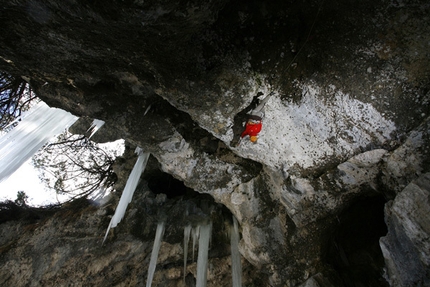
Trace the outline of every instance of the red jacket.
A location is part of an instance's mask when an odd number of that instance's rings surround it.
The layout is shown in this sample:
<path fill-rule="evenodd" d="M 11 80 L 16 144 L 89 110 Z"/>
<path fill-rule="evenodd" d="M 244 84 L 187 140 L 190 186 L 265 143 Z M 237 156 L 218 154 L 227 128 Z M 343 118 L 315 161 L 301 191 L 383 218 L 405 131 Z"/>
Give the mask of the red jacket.
<path fill-rule="evenodd" d="M 262 127 L 262 122 L 260 121 L 256 123 L 253 123 L 249 121 L 246 124 L 245 129 L 241 135 L 241 138 L 245 137 L 246 135 L 253 136 L 257 136 L 260 131 L 261 131 Z"/>

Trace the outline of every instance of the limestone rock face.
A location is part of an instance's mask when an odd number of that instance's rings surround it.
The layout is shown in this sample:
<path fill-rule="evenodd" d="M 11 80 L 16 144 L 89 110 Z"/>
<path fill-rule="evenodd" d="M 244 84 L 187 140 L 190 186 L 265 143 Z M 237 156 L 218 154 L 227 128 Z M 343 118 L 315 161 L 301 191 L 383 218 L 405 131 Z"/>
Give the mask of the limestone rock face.
<path fill-rule="evenodd" d="M 194 227 L 206 216 L 212 219 L 214 230 L 212 238 L 218 244 L 213 244 L 210 255 L 211 259 L 208 274 L 208 286 L 221 286 L 231 284 L 231 272 L 228 230 L 231 223 L 231 218 L 226 210 L 222 211 L 222 206 L 216 205 L 210 197 L 196 201 L 168 200 L 148 194 L 148 188 L 141 187 L 140 192 L 135 198 L 122 222 L 121 231 L 110 236 L 106 245 L 101 244 L 113 207 L 108 205 L 98 208 L 84 199 L 58 209 L 52 210 L 47 215 L 48 210 L 32 210 L 29 215 L 24 214 L 19 221 L 11 220 L 18 218 L 7 217 L 7 208 L 2 206 L 2 217 L 0 246 L 1 258 L 0 282 L 2 286 L 145 286 L 155 233 L 156 225 L 163 217 L 159 213 L 165 213 L 172 219 L 168 221 L 158 257 L 158 269 L 154 276 L 153 286 L 191 286 L 196 275 L 197 247 L 193 250 L 192 238 L 189 243 L 188 262 L 184 273 L 184 258 L 183 227 L 188 224 Z M 251 286 L 259 286 L 260 278 L 265 278 L 251 265 L 244 260 L 243 271 L 250 274 L 242 281 Z M 188 207 L 188 216 L 183 213 Z M 211 206 L 213 213 L 208 212 Z"/>
<path fill-rule="evenodd" d="M 250 286 L 398 286 L 420 281 L 427 283 L 429 264 L 424 242 L 428 232 L 421 223 L 426 220 L 412 209 L 426 200 L 418 196 L 417 178 L 430 171 L 430 58 L 428 54 L 430 41 L 429 8 L 427 1 L 308 1 L 173 1 L 94 1 L 90 3 L 69 0 L 59 6 L 57 1 L 17 0 L 0 7 L 0 69 L 28 80 L 40 98 L 53 106 L 60 107 L 84 118 L 104 120 L 105 124 L 93 139 L 100 142 L 123 138 L 131 146 L 138 146 L 151 153 L 152 169 L 184 184 L 181 188 L 165 186 L 163 191 L 150 188 L 158 173 L 147 172 L 142 177 L 152 191 L 136 193 L 139 199 L 128 213 L 128 218 L 109 241 L 113 245 L 102 251 L 93 240 L 86 252 L 85 234 L 103 234 L 102 222 L 108 224 L 109 206 L 98 209 L 100 223 L 97 228 L 80 233 L 78 227 L 63 237 L 74 242 L 67 251 L 77 261 L 83 259 L 77 253 L 93 258 L 95 269 L 78 275 L 100 285 L 108 282 L 94 275 L 101 270 L 117 272 L 113 285 L 143 285 L 143 270 L 139 266 L 149 252 L 155 224 L 137 224 L 148 216 L 160 219 L 167 204 L 177 211 L 166 224 L 178 227 L 167 238 L 160 261 L 162 267 L 155 276 L 159 286 L 193 286 L 195 274 L 190 270 L 184 283 L 179 279 L 180 229 L 184 227 L 179 210 L 189 206 L 178 199 L 156 200 L 156 193 L 165 193 L 191 203 L 211 196 L 217 208 L 238 219 L 241 233 L 240 252 L 243 258 L 245 283 Z M 3 266 L 13 264 L 17 271 L 26 274 L 26 283 L 2 269 L 3 282 L 25 286 L 32 277 L 66 285 L 71 283 L 61 271 L 68 257 L 51 254 L 53 248 L 36 249 L 32 241 L 53 236 L 38 231 L 32 240 L 29 236 L 18 247 L 5 241 Z M 245 138 L 238 144 L 247 113 L 272 91 L 265 110 L 263 128 L 255 145 Z M 225 266 L 229 260 L 223 244 L 210 256 L 213 266 L 210 282 L 215 286 L 230 286 Z M 126 180 L 126 170 L 133 165 L 133 156 L 128 154 L 117 163 L 118 189 Z M 397 268 L 404 258 L 412 261 L 411 253 L 421 257 L 408 273 Z M 50 253 L 41 264 L 28 263 L 44 251 Z M 183 189 L 194 191 L 192 198 L 184 197 Z M 50 268 L 44 265 L 47 258 L 55 258 Z M 225 217 L 218 218 L 220 233 Z M 385 203 L 394 200 L 386 206 L 386 226 L 383 211 Z M 51 218 L 48 226 L 62 223 Z M 17 263 L 16 258 L 26 258 L 29 262 Z M 408 205 L 411 213 L 399 212 Z M 15 227 L 9 221 L 5 230 Z M 62 246 L 58 239 L 51 246 Z"/>
<path fill-rule="evenodd" d="M 430 221 L 428 213 L 430 206 L 430 174 L 426 173 L 417 179 L 411 182 L 395 199 L 386 206 L 386 219 L 388 227 L 388 233 L 386 237 L 381 238 L 381 246 L 386 263 L 387 273 L 388 280 L 392 286 L 426 286 L 430 284 L 430 275 L 428 269 L 430 262 L 430 244 L 429 240 L 430 230 Z"/>

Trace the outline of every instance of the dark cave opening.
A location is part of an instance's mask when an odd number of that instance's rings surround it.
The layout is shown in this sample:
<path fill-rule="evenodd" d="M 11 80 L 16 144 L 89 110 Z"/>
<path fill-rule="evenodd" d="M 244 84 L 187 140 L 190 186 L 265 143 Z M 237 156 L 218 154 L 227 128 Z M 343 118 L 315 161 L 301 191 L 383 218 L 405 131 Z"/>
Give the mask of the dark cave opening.
<path fill-rule="evenodd" d="M 148 186 L 154 194 L 158 194 L 163 193 L 167 195 L 167 198 L 172 198 L 180 196 L 187 194 L 188 189 L 183 182 L 175 178 L 171 175 L 161 171 L 157 171 L 159 172 L 154 172 L 147 178 Z"/>
<path fill-rule="evenodd" d="M 359 198 L 355 201 L 338 216 L 338 224 L 332 234 L 328 246 L 326 258 L 328 262 L 338 275 L 337 279 L 342 286 L 349 286 L 353 287 L 360 286 L 374 287 L 389 286 L 383 277 L 384 260 L 379 243 L 380 237 L 385 236 L 387 232 L 387 227 L 384 220 L 384 206 L 387 200 L 381 195 L 376 196 Z"/>
<path fill-rule="evenodd" d="M 209 251 L 209 258 L 225 257 L 230 255 L 230 240 L 228 236 L 229 228 L 232 224 L 232 220 L 233 216 L 230 210 L 222 204 L 216 203 L 214 199 L 210 194 L 200 193 L 188 187 L 181 181 L 175 178 L 171 175 L 162 171 L 154 157 L 150 157 L 146 170 L 143 177 L 142 190 L 149 188 L 151 192 L 140 192 L 140 198 L 136 197 L 133 202 L 138 220 L 133 221 L 131 231 L 134 236 L 143 240 L 153 240 L 156 230 L 157 224 L 163 220 L 165 223 L 165 229 L 163 237 L 163 241 L 171 244 L 176 244 L 184 241 L 184 230 L 186 226 L 191 226 L 194 230 L 198 230 L 196 228 L 211 222 L 212 230 L 211 240 L 217 243 L 216 247 L 212 246 Z M 191 246 L 188 251 L 188 262 L 193 263 Z M 162 268 L 169 268 L 178 264 L 176 263 L 167 263 Z M 159 194 L 166 195 L 167 199 L 157 199 Z"/>

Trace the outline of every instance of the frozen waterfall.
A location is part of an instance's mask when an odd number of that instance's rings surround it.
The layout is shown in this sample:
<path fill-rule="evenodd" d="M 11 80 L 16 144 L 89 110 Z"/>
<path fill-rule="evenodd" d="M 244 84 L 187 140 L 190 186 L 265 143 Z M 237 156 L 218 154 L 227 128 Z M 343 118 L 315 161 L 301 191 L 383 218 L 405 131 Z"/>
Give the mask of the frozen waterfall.
<path fill-rule="evenodd" d="M 196 287 L 205 287 L 207 283 L 208 256 L 209 246 L 212 228 L 212 222 L 210 222 L 205 225 L 200 225 L 199 246 L 197 264 L 197 272 Z"/>
<path fill-rule="evenodd" d="M 146 287 L 151 287 L 152 282 L 155 271 L 156 265 L 161 244 L 161 241 L 164 233 L 165 223 L 163 222 L 159 222 L 157 226 L 155 239 L 151 255 L 150 262 L 148 270 L 148 275 L 146 285 Z"/>
<path fill-rule="evenodd" d="M 46 143 L 54 136 L 62 132 L 76 121 L 77 117 L 63 110 L 55 108 L 51 108 L 42 101 L 30 110 L 29 114 L 13 129 L 0 137 L 0 181 L 6 179 L 13 173 L 25 162 L 31 157 Z"/>
<path fill-rule="evenodd" d="M 238 224 L 237 220 L 233 215 L 233 225 L 231 228 L 230 238 L 231 246 L 231 251 L 232 271 L 232 275 L 233 287 L 241 287 L 242 285 L 242 275 L 241 258 L 238 247 L 239 243 L 239 235 Z"/>
<path fill-rule="evenodd" d="M 138 154 L 138 158 L 127 181 L 126 185 L 124 189 L 117 207 L 108 227 L 102 245 L 106 239 L 110 229 L 116 227 L 117 225 L 122 219 L 125 213 L 127 207 L 131 200 L 138 183 L 141 175 L 145 168 L 149 157 L 149 153 L 144 153 L 140 148 L 136 148 L 136 153 Z"/>

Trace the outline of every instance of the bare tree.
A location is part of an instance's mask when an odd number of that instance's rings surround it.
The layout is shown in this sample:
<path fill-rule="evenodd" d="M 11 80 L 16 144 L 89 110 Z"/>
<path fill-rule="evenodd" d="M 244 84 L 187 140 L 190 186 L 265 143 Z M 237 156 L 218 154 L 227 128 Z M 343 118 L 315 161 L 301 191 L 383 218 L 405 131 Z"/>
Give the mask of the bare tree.
<path fill-rule="evenodd" d="M 42 179 L 48 187 L 54 189 L 58 193 L 66 193 L 73 198 L 86 197 L 97 192 L 108 190 L 112 188 L 117 178 L 112 167 L 116 156 L 115 151 L 105 150 L 84 136 L 79 135 L 75 135 L 65 132 L 57 137 L 56 141 L 46 145 L 44 149 L 33 157 L 33 161 L 35 166 L 40 169 Z"/>
<path fill-rule="evenodd" d="M 33 157 L 33 162 L 36 168 L 39 168 L 42 181 L 44 181 L 48 188 L 52 188 L 58 193 L 66 193 L 70 195 L 72 199 L 82 197 L 86 197 L 97 191 L 109 190 L 116 181 L 116 176 L 112 168 L 116 154 L 112 151 L 108 151 L 102 148 L 84 136 L 74 135 L 66 132 L 56 137 L 58 138 L 47 145 L 37 154 Z M 14 126 L 12 123 L 25 111 L 29 110 L 33 101 L 38 99 L 25 79 L 19 77 L 15 77 L 5 72 L 0 71 L 0 130 L 6 131 Z"/>
<path fill-rule="evenodd" d="M 33 92 L 29 84 L 25 80 L 20 77 L 15 77 L 5 72 L 0 71 L 0 130 L 3 130 L 9 125 L 25 111 L 29 109 L 31 102 L 37 98 Z"/>

